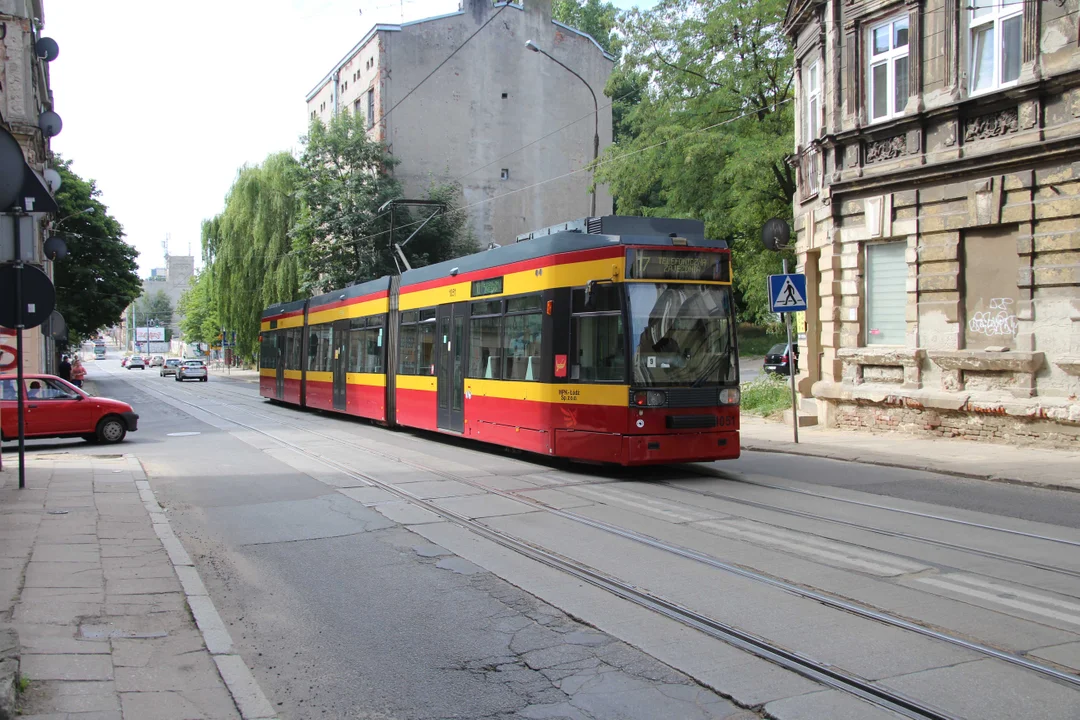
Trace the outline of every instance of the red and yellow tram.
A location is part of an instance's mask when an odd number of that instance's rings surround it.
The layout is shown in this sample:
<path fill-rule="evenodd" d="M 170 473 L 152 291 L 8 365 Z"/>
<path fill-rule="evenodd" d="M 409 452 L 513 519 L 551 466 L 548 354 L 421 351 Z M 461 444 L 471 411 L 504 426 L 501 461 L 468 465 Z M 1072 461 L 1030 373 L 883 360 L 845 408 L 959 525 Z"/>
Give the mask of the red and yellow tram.
<path fill-rule="evenodd" d="M 264 310 L 261 327 L 260 394 L 272 400 L 372 419 L 382 423 L 453 434 L 551 456 L 627 465 L 724 459 L 739 457 L 739 386 L 730 251 L 724 242 L 705 240 L 703 223 L 690 220 L 609 216 L 578 221 L 531 233 L 516 243 Z"/>

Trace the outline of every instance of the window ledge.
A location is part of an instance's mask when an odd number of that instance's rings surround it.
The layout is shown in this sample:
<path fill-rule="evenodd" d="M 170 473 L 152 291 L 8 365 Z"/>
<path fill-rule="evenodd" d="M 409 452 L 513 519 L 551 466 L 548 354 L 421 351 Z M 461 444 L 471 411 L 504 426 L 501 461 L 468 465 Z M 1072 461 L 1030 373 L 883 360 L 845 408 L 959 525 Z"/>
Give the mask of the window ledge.
<path fill-rule="evenodd" d="M 845 364 L 864 365 L 890 366 L 894 367 L 901 366 L 905 367 L 918 366 L 925 355 L 925 350 L 916 348 L 884 347 L 842 348 L 837 351 L 837 355 Z"/>
<path fill-rule="evenodd" d="M 1026 373 L 1034 373 L 1044 362 L 1044 352 L 989 352 L 978 350 L 963 350 L 961 351 L 932 351 L 928 353 L 930 360 L 943 369 L 948 370 L 995 372 L 1008 371 Z"/>
<path fill-rule="evenodd" d="M 1072 355 L 1074 356 L 1063 356 L 1057 359 L 1054 363 L 1057 365 L 1069 375 L 1080 376 L 1080 356 Z"/>

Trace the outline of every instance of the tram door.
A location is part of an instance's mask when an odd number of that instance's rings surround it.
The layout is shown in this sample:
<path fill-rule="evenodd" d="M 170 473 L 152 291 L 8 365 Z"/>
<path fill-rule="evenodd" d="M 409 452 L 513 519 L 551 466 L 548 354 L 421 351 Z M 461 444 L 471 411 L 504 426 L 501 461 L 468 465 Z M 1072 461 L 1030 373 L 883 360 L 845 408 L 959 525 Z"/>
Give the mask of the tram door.
<path fill-rule="evenodd" d="M 333 323 L 332 342 L 333 405 L 334 410 L 347 410 L 347 372 L 349 365 L 349 320 L 344 320 Z"/>
<path fill-rule="evenodd" d="M 276 361 L 276 378 L 275 397 L 279 400 L 284 400 L 284 386 L 286 354 L 286 337 L 289 331 L 283 330 L 274 333 L 274 337 Z"/>
<path fill-rule="evenodd" d="M 451 305 L 443 305 L 439 307 L 437 316 L 436 363 L 438 406 L 437 424 L 439 428 L 459 432 L 464 432 L 464 411 L 463 407 L 465 364 L 465 323 L 468 303 L 458 303 Z"/>

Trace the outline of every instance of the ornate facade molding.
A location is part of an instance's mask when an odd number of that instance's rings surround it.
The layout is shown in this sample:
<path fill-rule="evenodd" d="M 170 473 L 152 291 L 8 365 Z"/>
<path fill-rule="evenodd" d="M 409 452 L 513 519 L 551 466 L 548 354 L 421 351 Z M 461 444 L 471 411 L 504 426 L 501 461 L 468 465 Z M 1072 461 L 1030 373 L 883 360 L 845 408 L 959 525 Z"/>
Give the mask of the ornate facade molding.
<path fill-rule="evenodd" d="M 894 159 L 907 153 L 907 135 L 904 134 L 876 141 L 870 141 L 865 144 L 864 163 L 869 164 Z"/>
<path fill-rule="evenodd" d="M 1017 132 L 1019 128 L 1019 121 L 1018 110 L 1015 106 L 1014 107 L 968 119 L 965 123 L 964 130 L 964 141 L 966 142 L 997 137 Z"/>

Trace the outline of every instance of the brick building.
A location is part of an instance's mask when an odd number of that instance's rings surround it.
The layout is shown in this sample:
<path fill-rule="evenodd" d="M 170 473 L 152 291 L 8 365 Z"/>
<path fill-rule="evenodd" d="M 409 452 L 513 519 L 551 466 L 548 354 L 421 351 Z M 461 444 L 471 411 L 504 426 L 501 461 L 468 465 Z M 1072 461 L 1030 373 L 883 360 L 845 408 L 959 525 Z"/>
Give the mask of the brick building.
<path fill-rule="evenodd" d="M 1080 62 L 1076 0 L 792 0 L 784 26 L 795 47 L 798 192 L 793 203 L 798 260 L 811 288 L 799 389 L 805 399 L 814 398 L 819 421 L 831 425 L 1080 447 L 1080 150 Z"/>
<path fill-rule="evenodd" d="M 551 19 L 551 0 L 522 0 L 510 3 L 487 0 L 463 0 L 461 11 L 403 24 L 380 24 L 373 27 L 307 95 L 308 116 L 328 122 L 335 113 L 348 110 L 367 119 L 370 136 L 385 144 L 398 163 L 393 171 L 409 197 L 420 197 L 433 183 L 460 182 L 470 229 L 481 244 L 513 242 L 519 234 L 590 214 L 590 173 L 579 171 L 592 161 L 594 131 L 592 90 L 599 104 L 598 133 L 601 153 L 612 140 L 611 107 L 602 94 L 614 62 L 592 37 Z M 605 186 L 597 187 L 596 216 L 611 214 L 613 201 Z M 551 60 L 525 48 L 528 39 L 581 76 L 588 86 Z M 429 80 L 423 78 L 446 61 Z"/>

